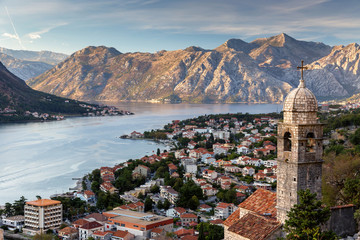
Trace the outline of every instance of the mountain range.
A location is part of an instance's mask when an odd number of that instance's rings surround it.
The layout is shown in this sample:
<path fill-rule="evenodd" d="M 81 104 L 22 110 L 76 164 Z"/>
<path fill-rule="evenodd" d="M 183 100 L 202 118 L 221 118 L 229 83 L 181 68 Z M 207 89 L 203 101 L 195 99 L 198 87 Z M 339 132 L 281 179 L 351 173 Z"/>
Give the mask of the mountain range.
<path fill-rule="evenodd" d="M 0 47 L 0 61 L 4 64 L 7 69 L 21 79 L 26 80 L 37 76 L 52 68 L 57 64 L 66 59 L 69 55 L 47 51 L 37 51 L 17 50 L 13 50 Z"/>
<path fill-rule="evenodd" d="M 303 59 L 309 70 L 304 73 L 307 86 L 320 99 L 342 98 L 360 92 L 360 83 L 359 64 L 360 46 L 354 43 L 347 46 L 338 46 L 332 47 L 322 43 L 302 41 L 297 40 L 283 33 L 269 38 L 261 38 L 248 43 L 239 39 L 230 39 L 215 49 L 209 50 L 198 47 L 192 46 L 182 50 L 170 51 L 161 51 L 154 53 L 121 53 L 115 49 L 102 46 L 96 47 L 91 46 L 76 52 L 50 70 L 32 79 L 27 82 L 32 88 L 59 96 L 86 101 L 118 101 L 122 100 L 141 101 L 156 101 L 175 96 L 189 102 L 281 102 L 290 90 L 298 85 L 300 74 L 296 68 Z"/>

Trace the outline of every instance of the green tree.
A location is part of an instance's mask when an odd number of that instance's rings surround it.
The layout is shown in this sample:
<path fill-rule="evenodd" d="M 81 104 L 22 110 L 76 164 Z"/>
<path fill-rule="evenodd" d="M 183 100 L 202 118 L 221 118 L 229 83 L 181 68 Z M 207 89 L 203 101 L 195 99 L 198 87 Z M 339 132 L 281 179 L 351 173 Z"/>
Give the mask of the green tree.
<path fill-rule="evenodd" d="M 199 234 L 198 236 L 198 240 L 206 240 L 204 232 L 204 227 L 203 225 L 205 224 L 201 223 L 200 223 L 198 227 Z"/>
<path fill-rule="evenodd" d="M 199 200 L 197 197 L 198 196 L 193 195 L 195 196 L 192 196 L 190 200 L 188 202 L 188 207 L 193 210 L 196 210 L 199 205 L 200 205 Z"/>
<path fill-rule="evenodd" d="M 166 210 L 168 210 L 170 208 L 171 204 L 169 200 L 167 199 L 164 200 L 163 208 Z"/>
<path fill-rule="evenodd" d="M 325 239 L 329 240 L 336 239 L 336 235 L 331 232 L 322 232 L 321 227 L 330 217 L 331 213 L 329 207 L 323 207 L 321 201 L 317 200 L 316 194 L 311 193 L 309 189 L 301 190 L 298 192 L 299 196 L 299 204 L 295 204 L 288 213 L 288 219 L 285 221 L 284 230 L 287 234 L 286 239 L 297 239 L 302 240 L 315 239 Z"/>
<path fill-rule="evenodd" d="M 157 208 L 159 209 L 163 209 L 164 207 L 163 203 L 160 199 L 157 204 Z"/>
<path fill-rule="evenodd" d="M 355 134 L 351 134 L 349 138 L 350 142 L 354 145 L 359 145 L 360 143 L 360 128 L 359 128 L 353 133 Z"/>
<path fill-rule="evenodd" d="M 144 208 L 145 212 L 150 211 L 152 210 L 153 206 L 152 207 L 153 203 L 153 202 L 150 197 L 147 197 L 145 200 L 145 204 L 144 202 L 145 207 Z"/>
<path fill-rule="evenodd" d="M 159 193 L 160 191 L 160 189 L 158 185 L 155 185 L 151 187 L 150 192 L 154 194 L 155 193 Z"/>
<path fill-rule="evenodd" d="M 193 196 L 196 196 L 199 201 L 199 199 L 202 200 L 203 198 L 203 194 L 202 189 L 198 186 L 191 180 L 187 182 L 179 189 L 180 196 L 177 203 L 178 206 L 185 207 L 187 208 L 190 201 Z"/>

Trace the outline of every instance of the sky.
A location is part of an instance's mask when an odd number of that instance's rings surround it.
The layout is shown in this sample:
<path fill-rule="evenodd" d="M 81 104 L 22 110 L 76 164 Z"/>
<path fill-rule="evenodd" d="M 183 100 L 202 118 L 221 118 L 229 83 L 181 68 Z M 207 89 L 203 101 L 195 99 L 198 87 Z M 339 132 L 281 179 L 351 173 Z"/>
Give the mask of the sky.
<path fill-rule="evenodd" d="M 190 46 L 199 46 L 206 49 L 212 49 L 222 44 L 229 39 L 236 38 L 249 42 L 257 38 L 268 37 L 285 33 L 299 40 L 322 42 L 329 45 L 345 45 L 355 42 L 360 43 L 360 1 L 354 0 L 238 0 L 64 0 L 0 0 L 0 47 L 37 51 L 46 50 L 70 54 L 88 46 L 101 46 L 114 47 L 121 52 L 155 52 L 161 50 L 172 50 L 183 49 Z"/>

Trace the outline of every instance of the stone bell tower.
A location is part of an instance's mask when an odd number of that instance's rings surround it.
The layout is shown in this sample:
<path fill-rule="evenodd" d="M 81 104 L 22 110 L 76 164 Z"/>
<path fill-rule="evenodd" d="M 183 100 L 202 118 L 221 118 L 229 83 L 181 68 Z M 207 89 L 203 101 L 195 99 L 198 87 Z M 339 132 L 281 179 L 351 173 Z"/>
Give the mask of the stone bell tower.
<path fill-rule="evenodd" d="M 277 147 L 278 151 L 277 160 L 277 218 L 283 224 L 287 218 L 287 213 L 299 200 L 297 191 L 308 189 L 313 193 L 316 193 L 318 198 L 321 198 L 321 179 L 322 173 L 323 133 L 323 125 L 317 121 L 318 104 L 314 95 L 310 90 L 306 88 L 303 76 L 303 69 L 305 69 L 302 60 L 301 72 L 301 79 L 298 87 L 290 92 L 285 99 L 283 108 L 284 116 L 283 122 L 278 124 L 278 138 Z"/>

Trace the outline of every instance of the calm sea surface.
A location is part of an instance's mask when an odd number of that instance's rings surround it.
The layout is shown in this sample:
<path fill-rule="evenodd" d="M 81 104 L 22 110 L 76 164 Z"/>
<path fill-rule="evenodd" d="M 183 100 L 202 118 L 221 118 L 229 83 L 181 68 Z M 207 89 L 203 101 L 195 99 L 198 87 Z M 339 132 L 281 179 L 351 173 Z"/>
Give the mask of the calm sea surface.
<path fill-rule="evenodd" d="M 74 177 L 80 177 L 96 168 L 103 166 L 112 166 L 130 159 L 136 159 L 148 154 L 152 154 L 158 148 L 164 150 L 166 146 L 143 140 L 128 140 L 118 138 L 124 134 L 128 134 L 134 130 L 143 131 L 161 127 L 167 123 L 177 119 L 181 120 L 192 117 L 206 114 L 246 112 L 251 113 L 264 113 L 281 111 L 283 106 L 275 104 L 258 104 L 254 105 L 238 104 L 161 104 L 139 103 L 118 103 L 117 106 L 121 109 L 133 111 L 136 115 L 128 116 L 98 117 L 85 117 L 69 118 L 63 121 L 39 123 L 10 124 L 0 125 L 0 206 L 24 196 L 29 200 L 34 200 L 37 194 L 47 199 L 51 194 L 65 192 L 75 185 Z"/>

